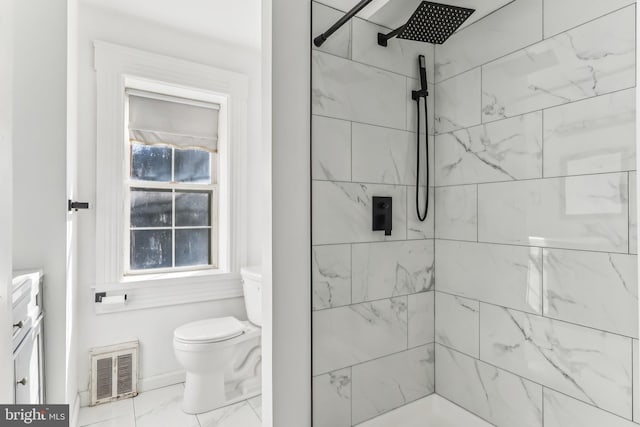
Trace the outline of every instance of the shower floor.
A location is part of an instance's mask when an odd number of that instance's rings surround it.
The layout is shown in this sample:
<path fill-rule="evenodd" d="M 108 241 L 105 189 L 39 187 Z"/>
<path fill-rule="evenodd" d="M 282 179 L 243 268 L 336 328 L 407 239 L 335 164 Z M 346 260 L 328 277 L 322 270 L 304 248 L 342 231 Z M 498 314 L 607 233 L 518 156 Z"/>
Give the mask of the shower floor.
<path fill-rule="evenodd" d="M 356 427 L 387 427 L 391 426 L 398 427 L 491 427 L 492 425 L 445 399 L 435 394 L 417 401 L 360 424 Z"/>

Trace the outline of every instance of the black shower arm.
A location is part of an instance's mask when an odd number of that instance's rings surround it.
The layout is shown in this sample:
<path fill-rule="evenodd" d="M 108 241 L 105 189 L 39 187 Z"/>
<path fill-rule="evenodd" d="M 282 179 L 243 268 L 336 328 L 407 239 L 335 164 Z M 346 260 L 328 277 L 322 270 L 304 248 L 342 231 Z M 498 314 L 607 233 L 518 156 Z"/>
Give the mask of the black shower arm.
<path fill-rule="evenodd" d="M 386 47 L 388 43 L 388 40 L 394 37 L 401 32 L 404 28 L 406 24 L 405 24 L 387 34 L 382 33 L 378 33 L 378 45 L 385 47 Z"/>
<path fill-rule="evenodd" d="M 362 0 L 348 12 L 334 24 L 325 32 L 315 38 L 314 41 L 315 46 L 320 47 L 330 36 L 359 12 L 373 0 Z"/>

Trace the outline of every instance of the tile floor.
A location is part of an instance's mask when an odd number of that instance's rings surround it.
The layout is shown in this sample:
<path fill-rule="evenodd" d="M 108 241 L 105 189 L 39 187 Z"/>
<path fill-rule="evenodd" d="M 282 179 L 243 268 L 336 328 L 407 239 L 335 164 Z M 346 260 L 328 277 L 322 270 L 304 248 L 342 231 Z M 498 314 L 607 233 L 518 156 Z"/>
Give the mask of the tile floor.
<path fill-rule="evenodd" d="M 80 408 L 79 427 L 261 427 L 262 402 L 259 396 L 202 414 L 194 415 L 185 414 L 180 407 L 183 394 L 184 384 L 179 384 L 142 393 L 134 398 L 91 407 Z M 420 427 L 427 425 L 431 427 L 490 427 L 490 424 L 443 398 L 434 394 L 358 425 L 358 427 L 387 427 L 391 426 Z"/>
<path fill-rule="evenodd" d="M 141 393 L 134 398 L 91 407 L 81 408 L 79 418 L 79 427 L 261 427 L 261 395 L 206 413 L 195 415 L 185 414 L 181 409 L 181 404 L 184 387 L 183 383 Z"/>

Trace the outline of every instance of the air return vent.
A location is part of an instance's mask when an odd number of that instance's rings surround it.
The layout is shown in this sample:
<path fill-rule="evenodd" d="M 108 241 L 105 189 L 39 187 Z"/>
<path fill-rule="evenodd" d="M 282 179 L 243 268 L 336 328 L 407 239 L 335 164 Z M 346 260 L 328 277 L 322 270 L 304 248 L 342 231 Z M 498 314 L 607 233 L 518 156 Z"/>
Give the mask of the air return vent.
<path fill-rule="evenodd" d="M 96 348 L 92 349 L 91 354 L 91 405 L 94 405 L 137 395 L 137 367 L 138 341 L 134 341 L 111 346 Z"/>

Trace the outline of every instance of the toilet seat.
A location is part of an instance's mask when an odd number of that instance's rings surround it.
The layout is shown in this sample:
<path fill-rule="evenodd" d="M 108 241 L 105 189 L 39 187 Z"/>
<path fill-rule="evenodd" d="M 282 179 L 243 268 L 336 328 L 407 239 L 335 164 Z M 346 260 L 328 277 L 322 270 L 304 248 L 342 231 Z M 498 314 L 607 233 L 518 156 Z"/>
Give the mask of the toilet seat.
<path fill-rule="evenodd" d="M 174 332 L 174 340 L 185 344 L 212 343 L 229 340 L 243 334 L 245 329 L 245 325 L 234 317 L 223 317 L 221 318 L 212 318 L 188 323 L 177 328 Z"/>

